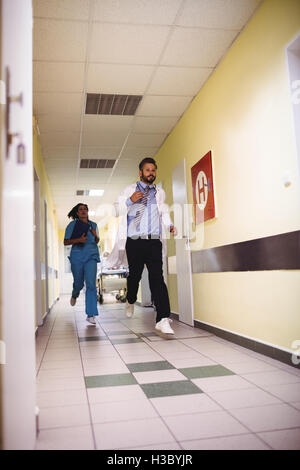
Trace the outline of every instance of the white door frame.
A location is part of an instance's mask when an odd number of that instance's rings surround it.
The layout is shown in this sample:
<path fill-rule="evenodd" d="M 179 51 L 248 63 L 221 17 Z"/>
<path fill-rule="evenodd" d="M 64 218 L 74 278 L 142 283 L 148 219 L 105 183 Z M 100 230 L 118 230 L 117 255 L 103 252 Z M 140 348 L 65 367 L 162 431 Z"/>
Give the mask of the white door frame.
<path fill-rule="evenodd" d="M 49 272 L 48 265 L 49 267 L 48 250 L 48 219 L 47 221 L 48 215 L 48 211 L 47 202 L 44 198 L 44 250 L 45 261 L 44 259 L 45 279 L 45 301 L 46 311 L 44 315 L 44 319 L 50 310 L 49 303 Z"/>
<path fill-rule="evenodd" d="M 178 229 L 178 234 L 175 238 L 176 252 L 176 261 L 177 283 L 178 299 L 179 321 L 194 327 L 194 311 L 193 290 L 192 275 L 191 254 L 189 241 L 190 227 L 188 218 L 186 217 L 188 205 L 187 201 L 186 178 L 186 170 L 185 159 L 182 159 L 172 172 L 172 184 L 174 209 L 177 205 L 182 210 L 174 210 L 174 226 Z"/>
<path fill-rule="evenodd" d="M 34 168 L 34 207 L 35 231 L 34 229 L 35 237 L 35 276 L 36 280 L 35 289 L 35 303 L 36 319 L 38 327 L 43 325 L 42 305 L 41 286 L 41 254 L 40 231 L 40 185 L 38 176 Z"/>
<path fill-rule="evenodd" d="M 34 450 L 36 434 L 36 418 L 35 414 L 36 398 L 35 320 L 34 309 L 34 281 L 33 188 L 32 107 L 32 9 L 31 0 L 1 0 L 1 79 L 5 80 L 5 86 L 7 94 L 5 109 L 10 111 L 8 125 L 1 126 L 2 205 L 1 210 L 1 329 L 6 348 L 6 362 L 1 367 L 2 388 L 0 397 L 2 437 L 2 448 L 6 450 Z M 7 134 L 15 134 L 6 153 Z M 10 73 L 10 81 L 6 74 L 7 69 Z"/>

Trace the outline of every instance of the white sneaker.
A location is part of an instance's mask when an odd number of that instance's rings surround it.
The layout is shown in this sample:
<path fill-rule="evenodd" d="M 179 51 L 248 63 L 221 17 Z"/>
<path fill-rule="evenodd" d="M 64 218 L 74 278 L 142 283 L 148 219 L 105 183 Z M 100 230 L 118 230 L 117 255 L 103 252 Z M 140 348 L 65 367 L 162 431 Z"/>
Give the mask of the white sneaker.
<path fill-rule="evenodd" d="M 165 318 L 161 318 L 163 319 L 156 323 L 155 329 L 159 331 L 164 334 L 170 334 L 174 335 L 174 331 L 173 330 L 170 326 L 170 322 L 172 322 L 172 320 L 167 317 Z"/>
<path fill-rule="evenodd" d="M 131 318 L 133 316 L 134 310 L 134 304 L 130 304 L 126 299 L 126 304 L 125 313 L 127 317 L 127 318 Z"/>
<path fill-rule="evenodd" d="M 74 306 L 76 303 L 76 298 L 71 297 L 70 302 L 71 306 Z"/>
<path fill-rule="evenodd" d="M 87 322 L 88 322 L 93 325 L 96 325 L 96 322 L 95 317 L 88 317 L 86 318 Z"/>

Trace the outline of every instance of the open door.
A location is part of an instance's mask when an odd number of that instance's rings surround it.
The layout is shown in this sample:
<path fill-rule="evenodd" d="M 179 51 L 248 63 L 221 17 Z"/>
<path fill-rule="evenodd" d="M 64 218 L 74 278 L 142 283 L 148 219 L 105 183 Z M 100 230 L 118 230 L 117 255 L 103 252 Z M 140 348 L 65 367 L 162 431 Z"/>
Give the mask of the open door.
<path fill-rule="evenodd" d="M 2 0 L 1 5 L 1 79 L 5 82 L 6 98 L 5 108 L 6 114 L 5 125 L 1 127 L 2 202 L 1 213 L 1 289 L 2 296 L 1 315 L 2 338 L 6 347 L 6 363 L 1 366 L 2 393 L 1 397 L 2 427 L 2 447 L 6 450 L 34 449 L 36 433 L 35 407 L 36 403 L 35 336 L 34 271 L 34 231 L 33 210 L 34 206 L 32 148 L 32 9 L 31 0 Z"/>

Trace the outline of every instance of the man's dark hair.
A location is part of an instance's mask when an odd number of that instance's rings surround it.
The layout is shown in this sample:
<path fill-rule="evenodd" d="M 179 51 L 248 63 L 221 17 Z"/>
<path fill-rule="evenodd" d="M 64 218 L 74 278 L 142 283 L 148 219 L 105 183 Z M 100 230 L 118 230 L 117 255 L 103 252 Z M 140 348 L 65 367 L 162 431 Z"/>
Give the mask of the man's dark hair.
<path fill-rule="evenodd" d="M 75 206 L 74 206 L 68 214 L 68 217 L 73 219 L 74 220 L 78 219 L 78 215 L 77 212 L 79 208 L 81 205 L 85 206 L 88 211 L 88 207 L 86 204 L 82 203 L 79 203 Z"/>
<path fill-rule="evenodd" d="M 153 158 L 147 157 L 148 158 L 144 158 L 140 163 L 139 166 L 139 170 L 142 171 L 145 164 L 149 163 L 154 165 L 157 170 L 157 165 L 155 160 Z"/>

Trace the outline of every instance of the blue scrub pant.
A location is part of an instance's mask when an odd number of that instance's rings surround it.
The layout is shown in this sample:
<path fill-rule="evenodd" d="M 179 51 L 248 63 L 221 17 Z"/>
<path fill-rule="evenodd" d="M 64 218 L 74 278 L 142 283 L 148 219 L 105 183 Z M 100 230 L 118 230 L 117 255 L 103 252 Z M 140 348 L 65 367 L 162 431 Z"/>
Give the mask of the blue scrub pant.
<path fill-rule="evenodd" d="M 71 263 L 71 268 L 74 280 L 73 286 L 72 297 L 75 298 L 79 297 L 80 291 L 84 285 L 84 280 L 86 284 L 85 306 L 86 308 L 86 315 L 89 317 L 98 316 L 97 303 L 96 275 L 97 273 L 97 260 L 91 259 L 85 262 L 77 260 L 76 261 L 72 260 Z"/>

